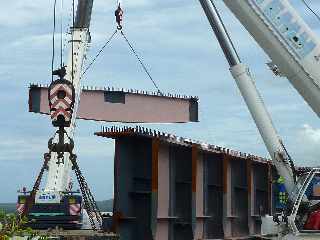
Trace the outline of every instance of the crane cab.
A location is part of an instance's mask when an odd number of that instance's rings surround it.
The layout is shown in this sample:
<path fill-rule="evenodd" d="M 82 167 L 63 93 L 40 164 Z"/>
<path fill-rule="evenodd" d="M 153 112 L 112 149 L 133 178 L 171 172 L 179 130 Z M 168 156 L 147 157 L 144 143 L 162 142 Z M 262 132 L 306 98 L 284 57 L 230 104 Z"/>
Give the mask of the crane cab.
<path fill-rule="evenodd" d="M 304 234 L 302 235 L 313 233 L 311 234 L 319 233 L 320 238 L 320 169 L 316 168 L 305 174 L 301 175 L 296 185 L 296 190 L 292 193 L 296 196 L 293 204 L 289 204 L 288 208 L 291 212 L 288 218 L 288 225 L 296 235 Z"/>

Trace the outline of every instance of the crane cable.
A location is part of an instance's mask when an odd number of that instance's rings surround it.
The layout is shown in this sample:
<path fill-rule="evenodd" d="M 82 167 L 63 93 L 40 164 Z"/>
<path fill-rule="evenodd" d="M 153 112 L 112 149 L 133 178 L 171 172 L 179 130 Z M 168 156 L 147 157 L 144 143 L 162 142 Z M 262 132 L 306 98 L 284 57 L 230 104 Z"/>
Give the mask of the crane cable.
<path fill-rule="evenodd" d="M 62 12 L 64 4 L 63 0 L 61 0 L 60 11 L 60 68 L 62 68 L 63 62 L 63 10 Z"/>
<path fill-rule="evenodd" d="M 71 42 L 71 52 L 72 56 L 71 58 L 72 64 L 71 69 L 72 67 L 71 72 L 72 83 L 73 85 L 74 75 L 74 31 L 75 25 L 74 27 L 75 23 L 75 4 L 74 0 L 72 0 L 72 26 L 71 37 L 72 35 Z"/>
<path fill-rule="evenodd" d="M 117 30 L 115 30 L 111 36 L 110 36 L 106 42 L 101 48 L 92 60 L 88 65 L 84 71 L 83 72 L 81 76 L 82 79 L 83 75 L 85 75 L 85 74 L 91 67 L 95 62 L 100 55 L 108 44 L 109 44 L 114 37 L 117 33 Z"/>
<path fill-rule="evenodd" d="M 314 14 L 319 21 L 320 21 L 320 17 L 310 6 L 305 0 L 301 0 L 304 5 L 305 5 L 308 10 Z"/>
<path fill-rule="evenodd" d="M 132 53 L 136 58 L 152 83 L 157 90 L 157 91 L 160 95 L 164 95 L 152 77 L 146 66 L 141 58 L 138 54 L 129 40 L 125 34 L 122 29 L 123 29 L 122 24 L 121 26 L 123 12 L 120 6 L 119 4 L 118 7 L 116 11 L 115 10 L 116 21 L 118 25 L 116 29 L 106 42 L 101 48 L 92 60 L 85 69 L 82 74 L 81 77 L 82 78 L 92 66 L 103 51 L 106 47 L 111 41 L 118 32 L 119 30 L 121 34 L 125 41 L 128 45 Z"/>
<path fill-rule="evenodd" d="M 56 8 L 57 0 L 54 0 L 53 13 L 53 22 L 52 39 L 52 50 L 51 67 L 51 74 L 52 78 L 51 81 L 53 82 L 54 77 L 53 74 L 54 68 L 55 52 L 55 39 L 56 23 Z"/>

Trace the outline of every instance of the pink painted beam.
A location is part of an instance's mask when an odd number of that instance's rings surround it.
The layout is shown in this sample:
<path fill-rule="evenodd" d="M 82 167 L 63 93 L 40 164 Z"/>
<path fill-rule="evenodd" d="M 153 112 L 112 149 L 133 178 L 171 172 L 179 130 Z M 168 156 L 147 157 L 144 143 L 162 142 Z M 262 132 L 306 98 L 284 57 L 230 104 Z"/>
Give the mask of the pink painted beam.
<path fill-rule="evenodd" d="M 198 98 L 176 95 L 163 95 L 156 93 L 143 92 L 131 90 L 127 91 L 108 88 L 100 89 L 93 89 L 83 88 L 81 95 L 81 99 L 77 118 L 81 119 L 90 120 L 112 122 L 143 123 L 173 123 L 198 122 Z M 31 85 L 29 92 L 29 111 L 31 112 L 43 114 L 49 114 L 48 97 L 48 86 Z"/>

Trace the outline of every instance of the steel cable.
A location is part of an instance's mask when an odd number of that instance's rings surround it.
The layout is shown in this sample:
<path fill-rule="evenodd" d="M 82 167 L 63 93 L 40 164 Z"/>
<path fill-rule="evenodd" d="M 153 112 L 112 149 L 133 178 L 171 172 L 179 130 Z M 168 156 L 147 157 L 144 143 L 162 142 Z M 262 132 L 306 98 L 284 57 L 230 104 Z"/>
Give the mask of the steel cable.
<path fill-rule="evenodd" d="M 307 7 L 307 9 L 313 13 L 320 22 L 320 17 L 310 6 L 305 0 L 301 0 L 303 4 Z"/>
<path fill-rule="evenodd" d="M 95 56 L 93 59 L 88 65 L 82 74 L 81 77 L 81 79 L 92 66 L 103 51 L 108 44 L 109 44 L 116 34 L 117 32 L 117 30 L 115 30 L 113 34 L 108 38 L 107 42 L 103 45 L 99 51 Z"/>
<path fill-rule="evenodd" d="M 72 33 L 71 46 L 71 55 L 72 53 L 71 62 L 72 60 L 71 73 L 72 83 L 73 85 L 74 75 L 74 29 L 75 25 L 74 27 L 75 21 L 75 4 L 74 0 L 72 0 L 72 28 L 71 35 Z"/>
<path fill-rule="evenodd" d="M 151 75 L 143 62 L 135 50 L 130 42 L 122 30 L 121 33 L 121 34 L 127 43 L 130 48 L 132 52 L 135 56 L 144 70 L 146 74 L 147 74 L 149 78 L 152 82 L 154 86 L 157 90 L 159 94 L 163 95 L 163 94 L 160 90 L 156 83 L 153 79 Z"/>
<path fill-rule="evenodd" d="M 55 38 L 56 22 L 56 8 L 57 0 L 54 0 L 53 18 L 53 24 L 52 41 L 52 51 L 51 68 L 51 73 L 52 77 L 51 81 L 53 82 L 54 77 L 53 76 L 54 67 L 55 51 Z"/>
<path fill-rule="evenodd" d="M 60 18 L 60 68 L 62 68 L 63 62 L 63 10 L 62 12 L 63 8 L 63 0 L 61 0 Z"/>

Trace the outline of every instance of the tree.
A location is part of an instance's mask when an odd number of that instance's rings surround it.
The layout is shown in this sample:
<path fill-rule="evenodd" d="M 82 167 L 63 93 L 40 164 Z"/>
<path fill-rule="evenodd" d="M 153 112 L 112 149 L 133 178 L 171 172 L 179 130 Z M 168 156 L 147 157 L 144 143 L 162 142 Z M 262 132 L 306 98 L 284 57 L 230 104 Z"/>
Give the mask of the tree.
<path fill-rule="evenodd" d="M 29 222 L 28 221 L 26 217 L 22 217 L 18 215 L 14 214 L 8 214 L 4 211 L 0 209 L 0 240 L 9 240 L 11 237 L 16 236 L 28 236 L 29 240 L 35 236 L 35 232 L 30 228 L 29 227 L 25 227 L 25 224 Z"/>

